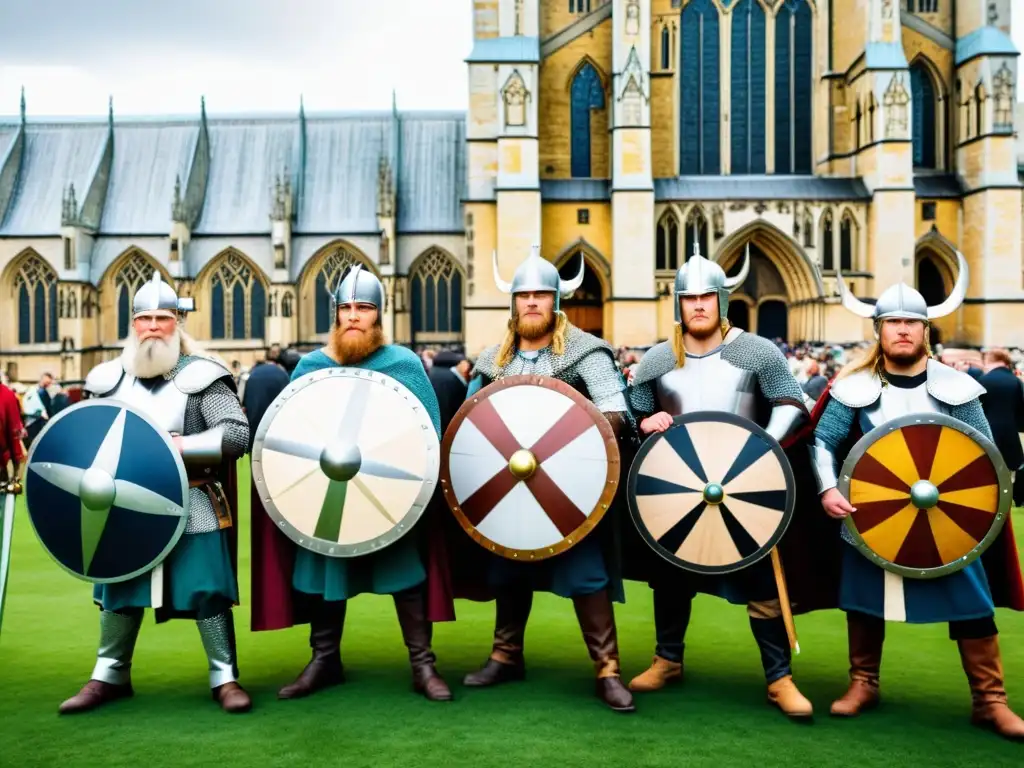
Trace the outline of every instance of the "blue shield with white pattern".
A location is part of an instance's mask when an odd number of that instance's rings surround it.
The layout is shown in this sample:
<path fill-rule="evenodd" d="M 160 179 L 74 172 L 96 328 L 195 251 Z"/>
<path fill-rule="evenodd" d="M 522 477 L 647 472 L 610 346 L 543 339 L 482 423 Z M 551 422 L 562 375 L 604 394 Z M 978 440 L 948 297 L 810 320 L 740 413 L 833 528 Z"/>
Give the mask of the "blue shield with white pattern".
<path fill-rule="evenodd" d="M 33 443 L 25 476 L 25 491 L 30 521 L 44 549 L 68 572 L 91 583 L 111 583 L 129 580 L 154 568 L 166 557 L 184 532 L 188 515 L 188 481 L 184 464 L 168 433 L 142 413 L 122 401 L 101 398 L 77 404 L 55 415 Z"/>

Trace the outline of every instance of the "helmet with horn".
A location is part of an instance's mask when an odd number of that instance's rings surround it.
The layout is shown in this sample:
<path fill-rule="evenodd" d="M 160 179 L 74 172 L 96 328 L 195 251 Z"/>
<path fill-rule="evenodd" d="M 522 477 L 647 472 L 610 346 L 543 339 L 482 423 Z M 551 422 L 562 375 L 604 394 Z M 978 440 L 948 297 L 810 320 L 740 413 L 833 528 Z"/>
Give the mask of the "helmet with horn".
<path fill-rule="evenodd" d="M 563 280 L 554 264 L 541 256 L 539 245 L 533 245 L 529 256 L 518 266 L 510 283 L 503 281 L 498 267 L 496 251 L 492 255 L 495 282 L 499 290 L 513 296 L 509 306 L 514 314 L 514 295 L 518 293 L 533 292 L 554 292 L 554 311 L 559 311 L 561 297 L 568 298 L 579 288 L 583 281 L 584 273 L 584 261 L 581 253 L 578 274 L 570 280 Z"/>
<path fill-rule="evenodd" d="M 745 250 L 743 263 L 739 273 L 733 277 L 727 277 L 721 266 L 714 262 L 705 258 L 700 254 L 699 239 L 695 235 L 693 246 L 693 254 L 676 272 L 674 289 L 675 297 L 675 322 L 682 323 L 680 298 L 684 296 L 698 296 L 711 293 L 717 293 L 720 320 L 725 320 L 728 315 L 729 295 L 741 285 L 748 275 L 750 264 L 749 243 Z"/>
<path fill-rule="evenodd" d="M 133 298 L 132 312 L 134 317 L 144 314 L 156 314 L 171 315 L 177 317 L 179 313 L 194 311 L 195 307 L 194 298 L 179 298 L 171 285 L 162 280 L 159 272 L 154 271 L 151 279 L 142 285 L 136 292 Z"/>
<path fill-rule="evenodd" d="M 331 295 L 331 318 L 337 318 L 337 309 L 338 305 L 360 303 L 371 304 L 378 309 L 377 325 L 381 325 L 381 315 L 385 307 L 386 302 L 384 289 L 381 282 L 374 274 L 357 263 L 350 268 L 341 279 L 337 287 Z"/>
<path fill-rule="evenodd" d="M 933 307 L 928 306 L 927 302 L 919 291 L 903 282 L 889 287 L 881 294 L 874 306 L 851 295 L 840 272 L 837 268 L 837 285 L 844 307 L 855 314 L 874 321 L 876 335 L 880 321 L 890 318 L 898 318 L 920 320 L 926 323 L 950 314 L 958 308 L 964 300 L 969 282 L 969 271 L 967 261 L 957 249 L 958 273 L 956 282 L 949 296 L 941 303 Z"/>

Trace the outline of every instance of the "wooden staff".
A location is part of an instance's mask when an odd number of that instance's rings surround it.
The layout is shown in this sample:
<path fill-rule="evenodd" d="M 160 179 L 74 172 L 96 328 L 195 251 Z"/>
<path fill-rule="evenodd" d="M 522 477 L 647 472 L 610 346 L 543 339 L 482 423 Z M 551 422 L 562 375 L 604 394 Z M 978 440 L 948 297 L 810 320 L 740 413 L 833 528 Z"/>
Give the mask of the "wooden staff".
<path fill-rule="evenodd" d="M 796 654 L 800 654 L 800 648 L 798 640 L 784 572 L 780 556 L 777 547 L 773 547 L 770 554 L 785 627 L 791 649 Z"/>

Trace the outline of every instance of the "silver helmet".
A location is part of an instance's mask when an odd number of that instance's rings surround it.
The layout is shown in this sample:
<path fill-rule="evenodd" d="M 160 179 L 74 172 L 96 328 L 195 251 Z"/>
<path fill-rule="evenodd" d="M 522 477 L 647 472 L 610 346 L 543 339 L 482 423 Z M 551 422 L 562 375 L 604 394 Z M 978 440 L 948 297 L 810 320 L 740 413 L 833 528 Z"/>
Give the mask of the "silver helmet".
<path fill-rule="evenodd" d="M 382 283 L 375 275 L 360 264 L 355 264 L 344 276 L 331 296 L 331 316 L 336 319 L 338 306 L 353 303 L 362 303 L 371 304 L 378 309 L 377 324 L 381 323 L 381 314 L 385 306 L 385 293 Z"/>
<path fill-rule="evenodd" d="M 844 307 L 855 314 L 874 321 L 876 328 L 881 321 L 888 318 L 900 318 L 918 320 L 928 323 L 933 320 L 951 314 L 961 305 L 965 297 L 969 281 L 969 269 L 965 258 L 960 252 L 956 251 L 958 266 L 957 280 L 949 296 L 943 302 L 931 308 L 920 292 L 903 282 L 889 287 L 881 294 L 874 305 L 866 303 L 852 295 L 847 288 L 841 273 L 837 268 L 837 284 Z"/>
<path fill-rule="evenodd" d="M 745 249 L 744 260 L 739 274 L 731 278 L 726 276 L 725 272 L 720 265 L 703 257 L 700 253 L 698 238 L 694 237 L 693 253 L 688 261 L 677 270 L 675 278 L 675 322 L 682 323 L 680 298 L 684 296 L 698 296 L 714 292 L 718 295 L 719 320 L 725 320 L 728 315 L 729 295 L 741 285 L 748 275 L 750 263 L 749 243 Z"/>
<path fill-rule="evenodd" d="M 194 311 L 195 307 L 193 298 L 179 298 L 172 287 L 161 279 L 159 272 L 154 271 L 151 280 L 140 286 L 133 299 L 133 318 L 143 314 L 168 314 L 176 316 L 180 313 Z"/>
<path fill-rule="evenodd" d="M 496 250 L 492 254 L 493 269 L 495 282 L 499 290 L 513 296 L 509 306 L 514 314 L 514 295 L 518 293 L 533 292 L 551 292 L 555 293 L 554 310 L 559 311 L 561 297 L 569 298 L 582 284 L 584 275 L 584 263 L 581 255 L 577 276 L 570 280 L 562 280 L 555 265 L 541 256 L 539 245 L 533 245 L 529 256 L 517 267 L 511 283 L 505 282 L 501 277 L 497 261 Z"/>

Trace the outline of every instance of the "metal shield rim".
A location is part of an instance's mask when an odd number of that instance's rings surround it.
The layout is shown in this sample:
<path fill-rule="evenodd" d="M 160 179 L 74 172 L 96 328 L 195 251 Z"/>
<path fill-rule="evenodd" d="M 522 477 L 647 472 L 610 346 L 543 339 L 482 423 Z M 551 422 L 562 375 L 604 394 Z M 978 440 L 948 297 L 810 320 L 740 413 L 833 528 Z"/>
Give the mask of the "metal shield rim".
<path fill-rule="evenodd" d="M 173 457 L 178 470 L 181 483 L 184 514 L 180 517 L 178 525 L 169 542 L 159 555 L 150 564 L 127 575 L 111 578 L 90 578 L 69 568 L 52 554 L 36 528 L 34 517 L 29 509 L 28 516 L 37 539 L 52 560 L 68 573 L 83 581 L 95 584 L 109 584 L 125 582 L 149 572 L 163 562 L 178 543 L 184 534 L 190 512 L 190 492 L 187 472 L 183 461 L 168 432 L 145 413 L 122 400 L 102 397 L 82 401 L 66 408 L 50 419 L 33 442 L 28 454 L 24 476 L 24 493 L 26 497 L 26 510 L 29 490 L 33 477 L 30 471 L 36 449 L 52 426 L 71 413 L 88 407 L 116 407 L 128 411 L 148 424 L 157 434 L 167 447 Z"/>
<path fill-rule="evenodd" d="M 588 399 L 570 385 L 554 377 L 531 374 L 519 374 L 500 378 L 480 390 L 462 404 L 449 424 L 442 441 L 441 472 L 441 485 L 444 497 L 461 528 L 475 541 L 489 552 L 511 560 L 534 562 L 551 558 L 573 547 L 589 534 L 604 517 L 610 507 L 619 485 L 621 459 L 615 434 L 603 413 Z M 538 386 L 556 391 L 566 396 L 588 413 L 601 434 L 607 457 L 607 471 L 603 489 L 596 506 L 584 522 L 569 535 L 553 545 L 539 549 L 519 549 L 505 546 L 486 537 L 467 519 L 452 489 L 449 458 L 451 447 L 458 430 L 478 402 L 506 389 L 524 385 Z"/>
<path fill-rule="evenodd" d="M 439 444 L 428 439 L 426 451 L 427 464 L 422 486 L 412 506 L 399 523 L 380 536 L 357 544 L 339 544 L 309 536 L 299 531 L 281 512 L 271 497 L 264 478 L 262 458 L 263 444 L 274 417 L 292 395 L 320 381 L 332 378 L 353 378 L 391 388 L 408 400 L 421 406 L 423 413 L 419 416 L 421 425 L 428 427 L 423 431 L 436 439 L 436 430 L 425 407 L 407 387 L 395 378 L 379 372 L 357 367 L 337 366 L 311 372 L 289 383 L 268 407 L 257 428 L 250 459 L 252 478 L 259 494 L 259 500 L 267 514 L 276 525 L 296 546 L 327 557 L 342 558 L 359 557 L 378 552 L 395 543 L 413 529 L 425 513 L 436 487 L 440 462 L 438 454 Z"/>
<path fill-rule="evenodd" d="M 982 447 L 995 469 L 999 488 L 999 502 L 992 525 L 984 538 L 963 557 L 939 567 L 930 569 L 911 568 L 894 563 L 875 553 L 867 544 L 856 527 L 852 515 L 848 515 L 842 522 L 851 536 L 858 551 L 878 566 L 892 573 L 909 578 L 920 580 L 939 578 L 962 570 L 982 556 L 1002 530 L 1012 506 L 1012 484 L 1010 472 L 993 442 L 979 430 L 964 422 L 939 412 L 923 412 L 902 415 L 877 426 L 860 438 L 850 451 L 841 468 L 837 488 L 848 500 L 853 469 L 871 446 L 883 437 L 906 426 L 933 424 L 953 428 L 969 437 Z"/>
<path fill-rule="evenodd" d="M 669 553 L 655 541 L 644 525 L 634 499 L 637 480 L 641 465 L 658 440 L 664 439 L 665 432 L 661 432 L 645 440 L 637 452 L 629 471 L 627 497 L 631 518 L 641 537 L 655 553 L 668 563 L 682 570 L 703 575 L 721 576 L 742 571 L 761 561 L 771 553 L 787 532 L 795 514 L 795 477 L 790 463 L 778 441 L 756 423 L 744 417 L 725 411 L 699 411 L 674 417 L 670 428 L 691 423 L 706 422 L 727 423 L 742 427 L 766 441 L 782 468 L 786 483 L 786 504 L 783 514 L 783 521 L 766 543 L 756 553 L 733 564 L 724 566 L 702 566 L 685 561 Z"/>

